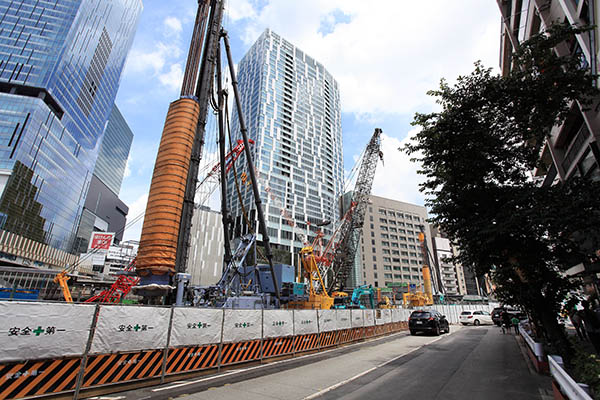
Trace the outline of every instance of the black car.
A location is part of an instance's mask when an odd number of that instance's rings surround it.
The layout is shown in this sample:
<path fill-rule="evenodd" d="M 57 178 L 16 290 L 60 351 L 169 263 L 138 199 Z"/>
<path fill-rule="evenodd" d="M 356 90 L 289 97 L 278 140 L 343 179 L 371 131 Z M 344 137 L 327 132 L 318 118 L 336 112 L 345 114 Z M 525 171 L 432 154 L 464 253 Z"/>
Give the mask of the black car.
<path fill-rule="evenodd" d="M 409 329 L 411 335 L 416 335 L 417 332 L 428 332 L 439 336 L 441 332 L 448 333 L 450 332 L 449 324 L 445 316 L 434 310 L 428 311 L 414 311 L 409 318 Z"/>
<path fill-rule="evenodd" d="M 507 311 L 511 318 L 515 316 L 520 320 L 526 320 L 527 318 L 526 314 L 519 310 L 514 308 L 496 307 L 491 313 L 492 321 L 498 326 L 502 326 L 502 313 Z"/>

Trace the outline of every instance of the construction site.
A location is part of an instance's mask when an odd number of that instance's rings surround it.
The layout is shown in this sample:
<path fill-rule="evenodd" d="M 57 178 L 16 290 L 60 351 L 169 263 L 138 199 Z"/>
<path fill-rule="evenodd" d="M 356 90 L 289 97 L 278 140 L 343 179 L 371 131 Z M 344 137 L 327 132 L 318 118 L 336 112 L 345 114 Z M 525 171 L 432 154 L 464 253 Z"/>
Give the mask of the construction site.
<path fill-rule="evenodd" d="M 120 391 L 125 387 L 154 385 L 232 367 L 305 354 L 406 330 L 408 317 L 414 308 L 438 310 L 455 324 L 462 310 L 491 310 L 492 305 L 447 306 L 433 288 L 432 266 L 435 262 L 422 224 L 417 245 L 420 251 L 420 286 L 375 287 L 350 283 L 377 166 L 385 161 L 381 143 L 382 130 L 376 127 L 365 143 L 345 206 L 339 197 L 339 219 L 315 222 L 307 235 L 299 234 L 303 244 L 288 264 L 275 261 L 264 212 L 265 204 L 280 208 L 281 220 L 294 229 L 298 222 L 255 168 L 255 141 L 249 136 L 227 32 L 222 27 L 224 0 L 205 0 L 199 2 L 179 98 L 170 103 L 155 163 L 137 255 L 126 267 L 114 273 L 114 283 L 97 284 L 94 293 L 77 272 L 79 262 L 72 263 L 56 274 L 28 274 L 29 285 L 17 280 L 18 271 L 2 273 L 0 280 L 15 289 L 3 291 L 0 309 L 5 321 L 0 342 L 0 389 L 0 400 L 46 396 L 80 398 Z M 222 273 L 216 284 L 195 285 L 188 270 L 194 214 L 218 188 L 220 195 L 220 215 L 224 233 Z M 218 133 L 218 161 L 207 168 L 201 167 L 208 114 L 213 113 Z M 226 197 L 227 185 L 233 183 L 241 200 L 240 190 L 251 192 L 252 208 L 248 210 L 240 200 L 243 216 L 235 228 Z M 230 112 L 236 113 L 237 131 L 230 126 Z"/>

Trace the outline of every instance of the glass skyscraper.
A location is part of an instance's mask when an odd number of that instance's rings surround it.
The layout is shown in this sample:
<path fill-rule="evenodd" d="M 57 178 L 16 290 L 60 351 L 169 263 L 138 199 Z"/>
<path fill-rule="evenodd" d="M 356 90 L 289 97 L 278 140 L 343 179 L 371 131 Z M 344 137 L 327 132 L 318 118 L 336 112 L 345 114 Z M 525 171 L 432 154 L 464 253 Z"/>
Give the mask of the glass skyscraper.
<path fill-rule="evenodd" d="M 132 43 L 142 5 L 141 0 L 0 0 L 0 193 L 0 229 L 46 244 L 63 251 L 71 251 L 107 122 L 112 110 L 125 60 Z M 121 184 L 117 181 L 108 183 L 113 186 Z"/>
<path fill-rule="evenodd" d="M 297 253 L 303 245 L 302 237 L 314 237 L 321 228 L 329 239 L 333 229 L 333 223 L 339 219 L 338 201 L 343 189 L 343 163 L 340 97 L 338 83 L 322 65 L 292 44 L 267 28 L 239 63 L 238 79 L 242 100 L 242 107 L 250 138 L 255 141 L 252 150 L 256 171 L 260 175 L 259 183 L 269 237 L 275 248 L 282 250 L 279 254 Z M 238 234 L 243 232 L 244 222 L 232 172 L 228 179 L 228 195 Z M 242 184 L 241 193 L 243 205 L 250 211 L 251 218 L 255 221 L 254 202 L 251 187 Z M 239 121 L 235 113 L 231 127 L 239 136 Z M 331 225 L 320 228 L 317 224 L 325 220 L 332 221 Z M 238 175 L 243 173 L 242 163 L 238 163 Z M 289 258 L 278 261 L 293 261 Z"/>
<path fill-rule="evenodd" d="M 94 173 L 114 194 L 119 195 L 120 190 L 133 138 L 133 133 L 117 106 L 115 105 L 112 110 L 101 145 L 94 171 Z"/>

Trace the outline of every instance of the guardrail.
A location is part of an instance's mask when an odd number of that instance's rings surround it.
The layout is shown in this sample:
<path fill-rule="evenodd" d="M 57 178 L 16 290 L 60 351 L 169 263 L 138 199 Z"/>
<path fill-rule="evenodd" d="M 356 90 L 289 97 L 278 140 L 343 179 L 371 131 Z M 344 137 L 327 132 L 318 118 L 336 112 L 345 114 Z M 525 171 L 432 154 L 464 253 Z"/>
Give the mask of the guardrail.
<path fill-rule="evenodd" d="M 555 394 L 555 398 L 566 398 L 570 400 L 592 400 L 592 397 L 576 382 L 572 379 L 564 369 L 562 359 L 560 356 L 550 355 L 548 357 L 550 373 L 553 379 L 553 389 Z"/>
<path fill-rule="evenodd" d="M 543 344 L 534 340 L 526 331 L 520 323 L 517 329 L 519 329 L 519 333 L 523 338 L 526 344 L 527 344 L 528 354 L 536 369 L 540 373 L 548 373 L 548 362 L 543 348 Z"/>
<path fill-rule="evenodd" d="M 75 399 L 81 393 L 107 393 L 119 391 L 114 385 L 136 383 L 142 385 L 154 384 L 180 378 L 182 374 L 199 374 L 250 362 L 257 362 L 276 357 L 292 357 L 298 354 L 319 351 L 336 346 L 407 329 L 409 310 L 235 310 L 140 306 L 6 302 L 2 301 L 0 307 L 3 322 L 0 326 L 0 400 L 55 394 L 73 393 Z"/>

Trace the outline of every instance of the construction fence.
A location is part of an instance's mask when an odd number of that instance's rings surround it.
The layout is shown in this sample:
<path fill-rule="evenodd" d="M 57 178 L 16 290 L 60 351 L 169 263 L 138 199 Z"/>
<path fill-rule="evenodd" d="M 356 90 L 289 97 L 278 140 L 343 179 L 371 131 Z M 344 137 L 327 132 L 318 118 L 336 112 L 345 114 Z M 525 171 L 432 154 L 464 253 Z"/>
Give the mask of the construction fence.
<path fill-rule="evenodd" d="M 352 342 L 405 330 L 411 310 L 399 309 L 359 310 L 249 310 L 79 304 L 0 301 L 0 400 L 73 392 L 76 397 L 79 392 L 118 384 L 145 381 L 164 382 L 167 377 L 212 370 L 243 363 L 321 350 Z M 483 309 L 482 306 L 434 306 L 441 312 L 446 314 L 451 322 L 465 309 Z"/>

